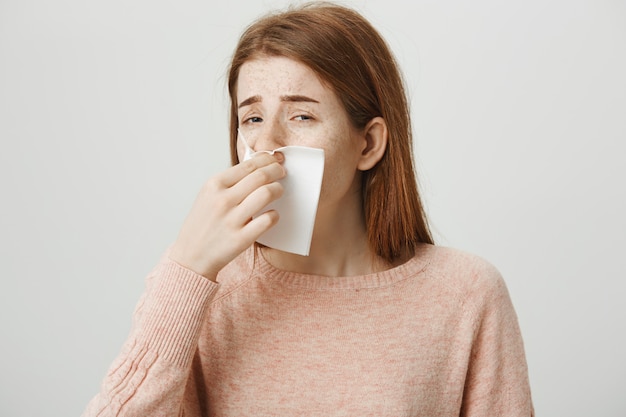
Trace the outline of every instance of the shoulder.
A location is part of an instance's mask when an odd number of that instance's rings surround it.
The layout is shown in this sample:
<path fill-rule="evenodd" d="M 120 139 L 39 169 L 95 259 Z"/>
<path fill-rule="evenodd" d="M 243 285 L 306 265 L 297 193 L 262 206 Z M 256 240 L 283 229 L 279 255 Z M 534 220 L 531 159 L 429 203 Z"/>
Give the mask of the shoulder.
<path fill-rule="evenodd" d="M 502 280 L 502 276 L 495 266 L 481 256 L 454 248 L 429 245 L 428 252 L 428 271 L 446 278 L 456 285 L 487 285 L 495 283 Z"/>
<path fill-rule="evenodd" d="M 458 299 L 467 308 L 474 311 L 479 310 L 486 304 L 503 297 L 509 297 L 505 282 L 499 270 L 489 261 L 478 255 L 454 248 L 428 245 L 423 256 L 427 258 L 427 265 L 424 271 L 427 281 L 435 287 L 439 287 L 440 291 Z"/>

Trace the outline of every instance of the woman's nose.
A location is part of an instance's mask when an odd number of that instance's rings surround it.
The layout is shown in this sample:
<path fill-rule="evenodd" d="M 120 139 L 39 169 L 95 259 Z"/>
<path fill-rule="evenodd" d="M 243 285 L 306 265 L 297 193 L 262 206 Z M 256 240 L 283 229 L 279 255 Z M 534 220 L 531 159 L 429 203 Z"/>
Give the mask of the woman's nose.
<path fill-rule="evenodd" d="M 257 131 L 253 140 L 253 143 L 249 143 L 254 152 L 263 151 L 271 151 L 281 147 L 286 146 L 286 130 L 278 123 L 272 123 L 265 126 Z"/>

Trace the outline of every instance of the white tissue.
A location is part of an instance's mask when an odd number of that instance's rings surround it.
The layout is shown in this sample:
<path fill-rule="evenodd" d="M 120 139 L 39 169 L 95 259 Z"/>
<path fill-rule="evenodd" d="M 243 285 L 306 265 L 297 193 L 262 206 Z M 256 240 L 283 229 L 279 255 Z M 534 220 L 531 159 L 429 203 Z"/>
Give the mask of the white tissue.
<path fill-rule="evenodd" d="M 268 151 L 255 152 L 251 149 L 240 131 L 239 135 L 245 146 L 244 162 L 260 152 L 272 154 L 278 151 L 284 155 L 283 165 L 286 171 L 286 177 L 279 181 L 283 185 L 284 193 L 279 199 L 271 203 L 261 210 L 257 215 L 272 209 L 276 210 L 280 217 L 278 223 L 258 238 L 257 242 L 272 248 L 305 256 L 309 254 L 324 170 L 324 153 L 322 149 L 298 146 L 287 146 Z"/>

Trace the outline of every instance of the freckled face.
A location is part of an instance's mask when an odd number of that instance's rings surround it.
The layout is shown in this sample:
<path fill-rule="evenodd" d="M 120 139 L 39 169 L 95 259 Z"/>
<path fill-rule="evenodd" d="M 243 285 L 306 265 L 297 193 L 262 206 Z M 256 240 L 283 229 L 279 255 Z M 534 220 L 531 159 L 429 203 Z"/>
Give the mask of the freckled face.
<path fill-rule="evenodd" d="M 309 67 L 297 61 L 283 57 L 261 57 L 247 62 L 241 66 L 237 84 L 237 101 L 239 126 L 248 142 L 255 151 L 275 149 L 284 146 L 295 145 L 322 148 L 325 152 L 325 167 L 320 200 L 320 209 L 330 204 L 341 204 L 345 198 L 360 198 L 360 177 L 357 165 L 361 151 L 358 140 L 360 132 L 352 126 L 346 112 L 334 91 L 327 87 Z M 238 143 L 238 159 L 243 160 L 244 150 L 243 143 Z"/>

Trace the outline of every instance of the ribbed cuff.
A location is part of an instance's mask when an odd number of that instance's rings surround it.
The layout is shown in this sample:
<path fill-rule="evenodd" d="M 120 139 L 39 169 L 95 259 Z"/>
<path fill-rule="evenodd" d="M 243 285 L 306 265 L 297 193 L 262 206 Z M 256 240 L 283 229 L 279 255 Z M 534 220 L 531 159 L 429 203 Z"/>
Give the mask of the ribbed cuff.
<path fill-rule="evenodd" d="M 155 350 L 160 356 L 171 361 L 180 366 L 184 366 L 190 362 L 197 346 L 199 333 L 210 301 L 219 285 L 172 261 L 168 261 L 162 267 L 145 301 L 140 321 L 138 338 L 150 348 Z"/>

